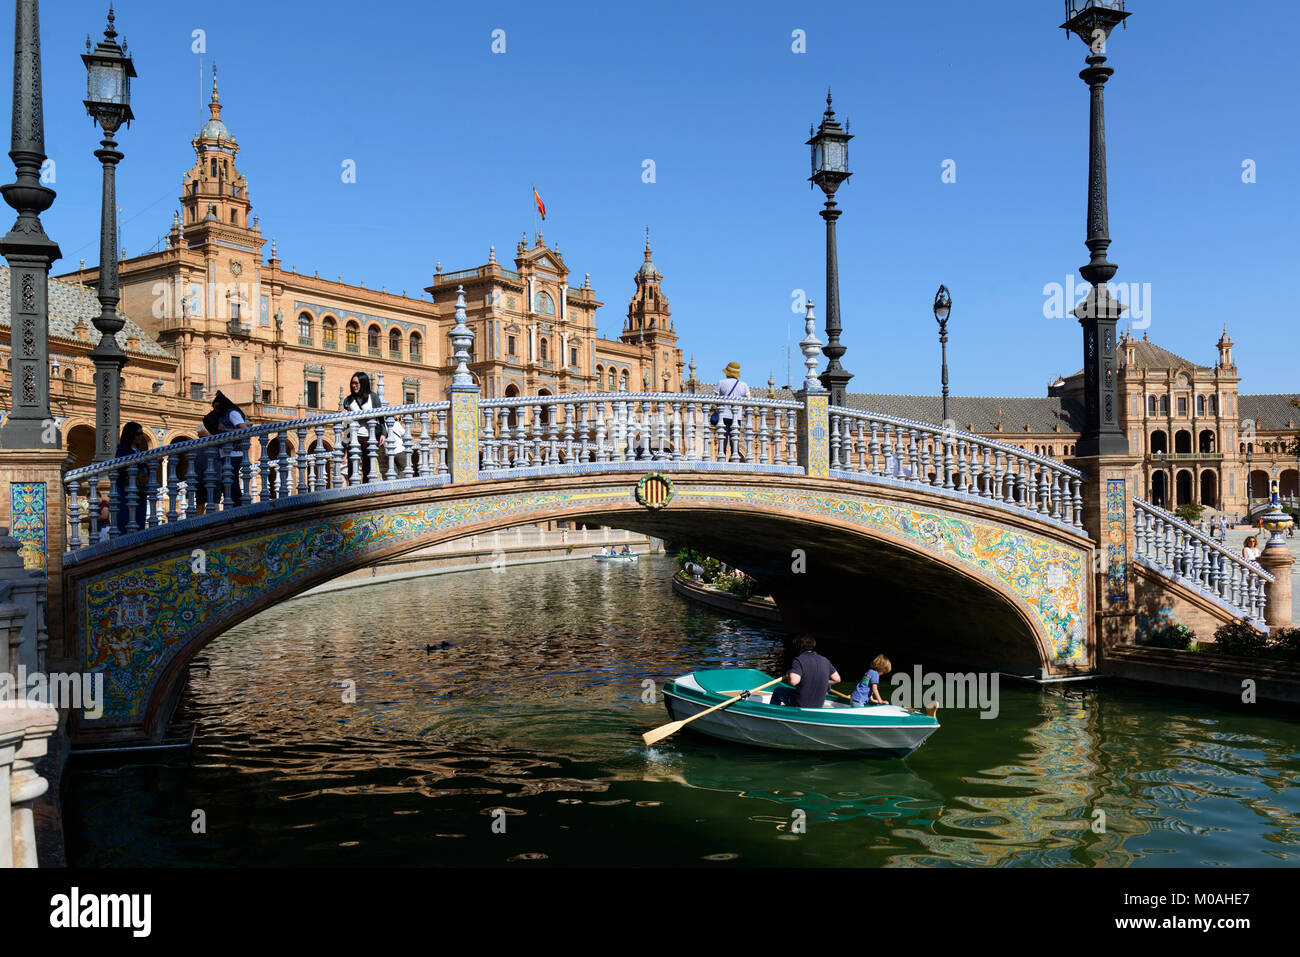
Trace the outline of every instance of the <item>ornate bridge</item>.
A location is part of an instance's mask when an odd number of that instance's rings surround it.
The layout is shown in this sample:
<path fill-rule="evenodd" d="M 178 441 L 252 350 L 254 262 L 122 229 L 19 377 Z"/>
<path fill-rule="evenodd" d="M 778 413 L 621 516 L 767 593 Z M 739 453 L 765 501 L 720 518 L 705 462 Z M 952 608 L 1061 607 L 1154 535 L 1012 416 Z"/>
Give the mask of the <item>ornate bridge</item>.
<path fill-rule="evenodd" d="M 480 400 L 475 390 L 454 390 L 450 400 L 260 426 L 170 446 L 70 472 L 66 477 L 66 543 L 61 586 L 66 656 L 105 676 L 105 716 L 78 729 L 82 735 L 135 736 L 159 731 L 191 659 L 206 642 L 259 611 L 350 570 L 445 540 L 541 520 L 592 522 L 695 543 L 756 576 L 776 598 L 789 624 L 864 640 L 857 630 L 865 621 L 889 634 L 889 644 L 915 640 L 942 656 L 1023 671 L 1086 672 L 1095 666 L 1104 601 L 1154 583 L 1163 597 L 1230 619 L 1262 617 L 1268 573 L 1220 548 L 1177 519 L 1124 495 L 1106 505 L 1090 478 L 1070 466 L 974 435 L 828 405 L 826 393 L 800 393 L 795 400 L 728 399 L 735 417 L 712 423 L 713 397 L 673 394 L 583 394 Z M 1101 522 L 1109 532 L 1099 551 Z"/>

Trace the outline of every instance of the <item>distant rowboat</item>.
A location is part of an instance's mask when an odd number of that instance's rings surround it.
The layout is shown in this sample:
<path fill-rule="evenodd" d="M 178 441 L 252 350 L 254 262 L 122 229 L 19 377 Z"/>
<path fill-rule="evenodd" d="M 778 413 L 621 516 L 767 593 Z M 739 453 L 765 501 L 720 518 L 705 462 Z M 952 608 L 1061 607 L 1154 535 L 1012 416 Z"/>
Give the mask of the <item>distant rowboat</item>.
<path fill-rule="evenodd" d="M 689 727 L 725 740 L 783 750 L 860 752 L 866 756 L 902 758 L 913 752 L 940 727 L 936 718 L 891 705 L 857 707 L 828 697 L 822 707 L 804 708 L 771 704 L 771 691 L 761 691 L 690 723 Z M 663 690 L 666 708 L 674 721 L 688 718 L 723 702 L 746 689 L 756 688 L 773 679 L 754 669 L 722 669 L 691 673 L 666 683 Z"/>
<path fill-rule="evenodd" d="M 620 555 L 597 554 L 590 557 L 597 561 L 617 563 L 637 563 L 638 557 L 636 554 Z"/>

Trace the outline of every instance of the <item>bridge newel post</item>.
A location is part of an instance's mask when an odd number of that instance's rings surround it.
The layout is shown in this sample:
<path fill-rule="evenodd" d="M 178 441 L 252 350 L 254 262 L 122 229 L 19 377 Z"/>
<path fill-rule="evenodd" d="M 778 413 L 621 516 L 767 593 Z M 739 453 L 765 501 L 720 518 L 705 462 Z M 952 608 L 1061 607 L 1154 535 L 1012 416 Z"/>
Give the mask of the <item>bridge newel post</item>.
<path fill-rule="evenodd" d="M 1141 489 L 1139 472 L 1140 458 L 1131 454 L 1078 457 L 1067 463 L 1086 474 L 1081 487 L 1082 529 L 1094 542 L 1092 587 L 1096 639 L 1090 645 L 1095 655 L 1103 658 L 1110 647 L 1135 641 L 1137 613 L 1132 563 L 1137 551 L 1133 496 Z"/>
<path fill-rule="evenodd" d="M 1293 623 L 1292 586 L 1292 570 L 1295 560 L 1285 542 L 1278 538 L 1269 542 L 1260 555 L 1258 563 L 1264 570 L 1274 576 L 1274 581 L 1265 585 L 1265 621 L 1271 630 L 1291 627 Z"/>
<path fill-rule="evenodd" d="M 830 448 L 829 391 L 820 389 L 814 391 L 806 387 L 795 395 L 802 403 L 802 407 L 798 412 L 798 464 L 802 466 L 809 477 L 829 477 L 830 467 Z"/>
<path fill-rule="evenodd" d="M 467 365 L 475 336 L 473 331 L 466 323 L 466 304 L 463 286 L 458 286 L 454 313 L 456 324 L 449 334 L 457 366 L 448 391 L 450 402 L 449 444 L 451 481 L 455 484 L 477 481 L 479 475 L 479 440 L 480 436 L 479 411 L 480 387 L 476 385 Z"/>

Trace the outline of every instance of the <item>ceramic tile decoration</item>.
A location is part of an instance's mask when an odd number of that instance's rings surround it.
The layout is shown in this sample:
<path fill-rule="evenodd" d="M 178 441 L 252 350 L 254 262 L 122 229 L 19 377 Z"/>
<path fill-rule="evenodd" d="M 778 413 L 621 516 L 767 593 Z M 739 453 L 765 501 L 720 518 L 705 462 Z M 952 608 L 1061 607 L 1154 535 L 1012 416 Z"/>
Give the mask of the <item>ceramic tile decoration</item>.
<path fill-rule="evenodd" d="M 41 482 L 16 482 L 11 484 L 11 535 L 22 543 L 19 553 L 27 569 L 34 571 L 44 571 L 47 567 L 47 527 L 46 484 Z"/>
<path fill-rule="evenodd" d="M 174 550 L 111 569 L 77 584 L 77 629 L 87 671 L 105 674 L 104 726 L 138 723 L 161 673 L 196 641 L 204 641 L 248 616 L 250 609 L 271 594 L 283 599 L 402 547 L 415 547 L 483 528 L 603 512 L 636 504 L 634 479 L 614 485 L 473 495 L 461 500 L 368 510 L 360 500 L 354 513 L 322 519 L 313 518 L 215 539 L 207 545 L 204 573 L 196 574 L 189 549 Z M 1086 661 L 1086 550 L 1020 529 L 933 508 L 904 505 L 850 492 L 828 493 L 749 485 L 679 485 L 668 510 L 702 504 L 760 514 L 764 511 L 802 514 L 846 522 L 962 566 L 1017 601 L 1040 630 L 1058 663 Z"/>

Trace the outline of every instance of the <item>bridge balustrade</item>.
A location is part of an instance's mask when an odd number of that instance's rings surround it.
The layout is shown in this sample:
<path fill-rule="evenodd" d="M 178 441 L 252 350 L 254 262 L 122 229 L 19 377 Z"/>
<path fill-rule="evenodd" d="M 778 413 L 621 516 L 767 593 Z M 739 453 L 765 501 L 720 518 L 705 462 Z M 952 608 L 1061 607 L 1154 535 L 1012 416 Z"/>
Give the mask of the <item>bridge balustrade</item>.
<path fill-rule="evenodd" d="M 606 393 L 496 399 L 480 402 L 482 470 L 492 472 L 552 466 L 639 461 L 799 466 L 798 416 L 803 407 L 800 402 L 763 399 L 728 399 L 734 417 L 710 422 L 716 397 L 670 393 Z"/>
<path fill-rule="evenodd" d="M 1010 446 L 935 425 L 837 407 L 830 408 L 830 468 L 848 478 L 862 480 L 882 478 L 925 485 L 968 494 L 1046 516 L 1082 529 L 1082 472 L 1052 460 Z"/>
<path fill-rule="evenodd" d="M 65 477 L 69 551 L 163 524 L 176 524 L 203 514 L 351 485 L 375 484 L 422 476 L 447 476 L 448 401 L 384 409 L 384 415 L 364 412 L 338 413 L 253 427 L 179 443 L 71 471 Z M 87 526 L 87 541 L 82 538 L 83 520 Z"/>
<path fill-rule="evenodd" d="M 1276 579 L 1256 563 L 1247 560 L 1174 515 L 1143 500 L 1134 498 L 1133 503 L 1135 520 L 1134 533 L 1137 556 L 1162 573 L 1218 599 L 1248 619 L 1263 620 L 1266 595 L 1265 586 Z"/>
<path fill-rule="evenodd" d="M 966 433 L 914 421 L 832 407 L 827 427 L 806 421 L 804 401 L 686 394 L 617 392 L 546 395 L 479 400 L 469 435 L 477 431 L 477 470 L 466 473 L 485 479 L 563 473 L 567 470 L 636 469 L 653 462 L 665 468 L 800 474 L 813 468 L 802 448 L 825 441 L 829 449 L 815 452 L 834 478 L 889 484 L 913 483 L 983 500 L 1000 507 L 1082 528 L 1081 473 L 1055 461 Z M 171 445 L 75 470 L 65 476 L 68 551 L 78 551 L 125 535 L 191 521 L 197 517 L 325 491 L 417 480 L 424 486 L 453 481 L 453 405 L 447 401 L 385 408 L 379 411 L 336 413 L 263 425 Z M 710 420 L 720 406 L 734 411 L 731 419 Z"/>

